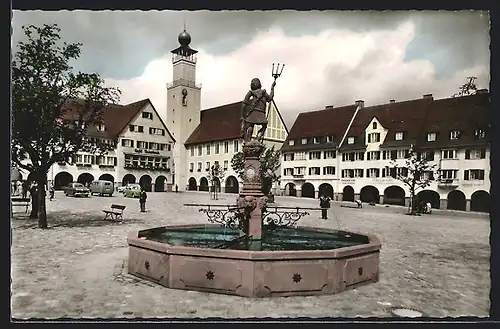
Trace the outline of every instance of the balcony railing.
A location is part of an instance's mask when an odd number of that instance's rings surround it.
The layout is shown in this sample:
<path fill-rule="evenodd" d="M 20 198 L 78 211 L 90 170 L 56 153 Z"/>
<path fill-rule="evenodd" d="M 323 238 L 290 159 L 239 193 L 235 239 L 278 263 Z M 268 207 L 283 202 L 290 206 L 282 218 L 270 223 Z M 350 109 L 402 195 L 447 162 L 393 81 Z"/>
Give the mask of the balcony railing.
<path fill-rule="evenodd" d="M 170 168 L 169 168 L 165 165 L 142 164 L 141 164 L 125 164 L 124 168 L 129 169 L 146 170 L 159 171 L 163 171 L 170 172 Z"/>
<path fill-rule="evenodd" d="M 457 179 L 444 179 L 442 178 L 438 180 L 438 186 L 441 187 L 455 187 L 459 185 L 459 180 Z"/>
<path fill-rule="evenodd" d="M 179 86 L 185 86 L 197 89 L 201 89 L 202 85 L 201 84 L 197 84 L 193 81 L 185 79 L 178 79 L 170 83 L 167 83 L 167 89 L 170 89 Z"/>
<path fill-rule="evenodd" d="M 301 174 L 295 173 L 291 175 L 295 178 L 304 178 L 304 174 Z"/>

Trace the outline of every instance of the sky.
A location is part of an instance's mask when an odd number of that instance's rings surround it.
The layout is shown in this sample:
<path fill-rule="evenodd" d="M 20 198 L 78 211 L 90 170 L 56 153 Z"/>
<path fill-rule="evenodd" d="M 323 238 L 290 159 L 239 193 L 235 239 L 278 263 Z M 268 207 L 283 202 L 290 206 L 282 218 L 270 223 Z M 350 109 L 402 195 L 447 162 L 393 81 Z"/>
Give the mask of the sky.
<path fill-rule="evenodd" d="M 275 87 L 275 101 L 289 128 L 299 112 L 322 109 L 327 105 L 340 106 L 352 104 L 357 100 L 365 100 L 365 106 L 387 103 L 391 98 L 400 101 L 418 98 L 425 94 L 433 94 L 435 98 L 446 98 L 457 92 L 468 76 L 476 76 L 478 88 L 489 88 L 490 57 L 489 48 L 489 17 L 487 12 L 473 11 L 310 11 L 225 11 L 219 12 L 199 11 L 14 11 L 12 20 L 13 34 L 12 44 L 15 51 L 18 42 L 23 39 L 22 25 L 59 24 L 63 41 L 83 43 L 82 56 L 72 64 L 78 70 L 100 74 L 109 86 L 117 86 L 122 90 L 121 103 L 125 104 L 149 97 L 162 118 L 166 117 L 166 84 L 172 80 L 172 50 L 178 47 L 177 37 L 185 25 L 192 38 L 191 47 L 199 51 L 196 82 L 202 84 L 201 108 L 205 109 L 242 100 L 249 88 L 250 79 L 260 77 L 264 88 L 269 90 L 273 80 L 271 74 L 272 63 L 285 63 L 285 68 Z"/>

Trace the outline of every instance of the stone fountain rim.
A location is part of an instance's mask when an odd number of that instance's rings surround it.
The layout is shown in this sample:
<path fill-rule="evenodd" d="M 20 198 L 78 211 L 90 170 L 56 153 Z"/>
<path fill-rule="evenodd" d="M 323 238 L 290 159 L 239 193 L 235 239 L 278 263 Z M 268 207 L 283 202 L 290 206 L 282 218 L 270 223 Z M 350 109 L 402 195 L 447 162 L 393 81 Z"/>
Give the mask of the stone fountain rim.
<path fill-rule="evenodd" d="M 183 228 L 206 227 L 221 227 L 217 224 L 193 224 L 185 225 L 172 225 L 157 227 L 149 229 L 133 231 L 129 233 L 127 240 L 129 246 L 153 250 L 164 254 L 173 255 L 198 256 L 216 258 L 226 258 L 253 261 L 275 259 L 275 260 L 296 259 L 340 259 L 349 257 L 353 255 L 368 254 L 375 252 L 379 252 L 381 248 L 381 244 L 378 238 L 371 234 L 367 234 L 350 231 L 345 231 L 350 233 L 362 235 L 368 237 L 369 243 L 365 244 L 328 250 L 302 250 L 280 251 L 254 251 L 223 249 L 203 248 L 197 247 L 175 246 L 164 243 L 139 238 L 139 233 L 143 231 L 168 228 Z M 297 227 L 323 232 L 337 232 L 342 230 L 302 226 Z"/>

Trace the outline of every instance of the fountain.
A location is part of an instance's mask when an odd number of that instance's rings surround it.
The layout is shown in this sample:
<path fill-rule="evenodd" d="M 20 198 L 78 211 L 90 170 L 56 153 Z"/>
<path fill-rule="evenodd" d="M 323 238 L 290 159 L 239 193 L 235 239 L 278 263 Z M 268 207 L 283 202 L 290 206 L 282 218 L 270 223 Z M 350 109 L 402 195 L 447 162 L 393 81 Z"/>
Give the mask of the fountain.
<path fill-rule="evenodd" d="M 262 142 L 267 122 L 265 107 L 273 98 L 276 81 L 283 69 L 275 71 L 273 63 L 273 76 L 275 80 L 269 94 L 262 90 L 258 79 L 252 79 L 251 89 L 243 101 L 242 118 L 243 151 L 245 159 L 242 191 L 233 205 L 210 205 L 188 204 L 184 206 L 204 207 L 199 210 L 206 214 L 211 224 L 168 226 L 133 232 L 128 235 L 129 254 L 128 273 L 152 281 L 169 288 L 256 297 L 334 294 L 366 284 L 377 282 L 379 278 L 379 256 L 381 245 L 375 236 L 345 231 L 297 226 L 297 222 L 312 210 L 321 210 L 321 208 L 309 208 L 270 206 L 262 192 L 259 158 L 265 148 Z M 262 125 L 256 139 L 252 139 L 254 124 Z"/>

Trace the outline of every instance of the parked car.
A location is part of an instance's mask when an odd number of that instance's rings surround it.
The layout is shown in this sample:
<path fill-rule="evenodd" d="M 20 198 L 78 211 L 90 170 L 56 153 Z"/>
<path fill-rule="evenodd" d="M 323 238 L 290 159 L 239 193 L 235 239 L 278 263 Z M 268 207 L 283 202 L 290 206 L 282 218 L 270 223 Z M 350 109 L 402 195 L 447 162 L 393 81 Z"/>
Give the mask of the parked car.
<path fill-rule="evenodd" d="M 134 185 L 138 185 L 134 183 L 129 183 L 126 185 L 117 187 L 117 192 L 122 193 L 127 189 Z"/>
<path fill-rule="evenodd" d="M 98 180 L 92 182 L 89 187 L 91 195 L 96 194 L 100 196 L 108 195 L 111 197 L 114 191 L 114 186 L 113 182 L 109 181 L 102 180 Z"/>
<path fill-rule="evenodd" d="M 141 189 L 139 184 L 132 184 L 128 186 L 127 187 L 123 193 L 124 197 L 129 197 L 138 198 L 140 194 Z"/>
<path fill-rule="evenodd" d="M 67 186 L 64 190 L 64 194 L 67 196 L 80 196 L 89 197 L 90 193 L 90 190 L 80 183 L 71 183 L 71 184 Z"/>

